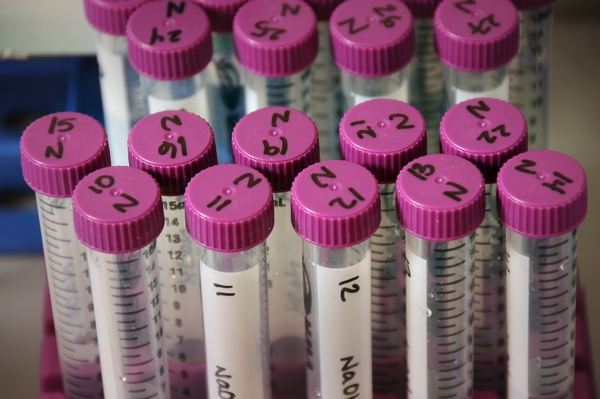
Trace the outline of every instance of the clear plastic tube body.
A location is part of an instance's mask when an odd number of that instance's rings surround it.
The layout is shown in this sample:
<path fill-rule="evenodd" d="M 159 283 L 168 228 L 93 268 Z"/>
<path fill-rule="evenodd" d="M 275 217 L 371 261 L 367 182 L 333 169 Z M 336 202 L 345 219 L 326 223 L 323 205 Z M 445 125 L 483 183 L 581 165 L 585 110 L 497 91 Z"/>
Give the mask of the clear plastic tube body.
<path fill-rule="evenodd" d="M 143 399 L 148 397 L 166 399 L 170 397 L 166 354 L 163 344 L 164 333 L 162 303 L 160 291 L 159 265 L 156 254 L 156 241 L 140 250 L 121 254 L 109 254 L 87 249 L 99 345 L 102 358 L 102 375 L 105 398 L 124 399 Z"/>
<path fill-rule="evenodd" d="M 291 396 L 295 397 L 302 396 L 298 390 L 305 392 L 305 344 L 302 275 L 302 241 L 293 228 L 291 221 L 291 215 L 290 192 L 273 193 L 275 208 L 275 225 L 267 240 L 267 254 L 269 309 L 269 331 L 271 343 L 271 351 L 273 394 L 279 397 Z"/>
<path fill-rule="evenodd" d="M 206 347 L 208 397 L 212 399 L 241 397 L 271 399 L 271 385 L 269 341 L 266 254 L 266 246 L 264 242 L 256 247 L 240 252 L 219 252 L 200 247 L 200 266 Z"/>
<path fill-rule="evenodd" d="M 373 363 L 373 380 L 374 392 L 392 394 L 397 398 L 406 398 L 406 331 L 404 291 L 405 291 L 404 229 L 400 226 L 396 216 L 395 195 L 396 184 L 379 184 L 382 217 L 380 226 L 372 238 L 371 283 L 372 290 L 371 307 L 372 314 L 371 319 Z"/>
<path fill-rule="evenodd" d="M 339 159 L 339 151 L 338 130 L 342 113 L 340 101 L 341 96 L 340 77 L 340 71 L 333 59 L 331 52 L 329 21 L 318 21 L 319 49 L 318 55 L 312 65 L 311 94 L 311 112 L 310 116 L 316 124 L 319 134 L 320 160 Z"/>
<path fill-rule="evenodd" d="M 57 340 L 57 346 L 61 368 L 64 391 L 67 398 L 74 399 L 84 397 L 96 399 L 102 398 L 102 383 L 97 336 L 87 258 L 86 247 L 77 239 L 74 228 L 71 198 L 55 198 L 36 193 L 37 208 L 40 222 L 47 276 Z"/>
<path fill-rule="evenodd" d="M 303 241 L 303 263 L 307 366 L 307 398 L 314 399 L 337 397 L 353 397 L 372 398 L 371 333 L 370 324 L 365 322 L 371 315 L 371 248 L 370 238 L 361 243 L 347 248 L 325 248 Z"/>
<path fill-rule="evenodd" d="M 406 296 L 407 305 L 406 318 L 411 321 L 407 323 L 408 367 L 408 397 L 418 399 L 436 399 L 442 397 L 472 398 L 473 366 L 473 286 L 475 239 L 475 234 L 456 240 L 444 242 L 435 242 L 422 239 L 407 232 L 405 248 L 407 261 Z"/>
<path fill-rule="evenodd" d="M 344 71 L 341 71 L 342 83 L 342 88 L 344 95 L 345 103 L 344 105 L 345 111 L 354 106 L 363 102 L 376 98 L 387 98 L 399 100 L 405 102 L 409 102 L 409 89 L 407 68 L 404 68 L 399 71 L 383 77 L 373 78 L 365 78 L 352 75 Z"/>
<path fill-rule="evenodd" d="M 409 65 L 410 95 L 410 103 L 422 114 L 426 121 L 427 131 L 427 154 L 440 153 L 439 142 L 439 126 L 444 109 L 444 91 L 443 66 L 435 51 L 433 31 L 433 19 L 420 19 L 414 18 L 415 30 L 415 54 Z"/>
<path fill-rule="evenodd" d="M 528 126 L 529 150 L 542 149 L 548 148 L 549 91 L 550 77 L 550 66 L 553 7 L 549 6 L 536 10 L 519 12 L 520 24 L 520 35 L 519 52 L 510 64 L 510 102 L 518 108 L 525 116 Z"/>
<path fill-rule="evenodd" d="M 494 70 L 483 72 L 467 72 L 454 69 L 444 65 L 443 69 L 444 74 L 446 97 L 446 110 L 455 105 L 463 101 L 474 98 L 483 97 L 495 98 L 506 101 L 509 101 L 509 84 L 508 65 Z"/>
<path fill-rule="evenodd" d="M 220 163 L 231 163 L 231 137 L 234 126 L 245 114 L 243 70 L 236 58 L 232 33 L 212 33 L 213 47 L 213 57 L 206 69 L 208 77 L 207 86 L 208 119 L 209 123 L 214 130 L 218 153 Z"/>
<path fill-rule="evenodd" d="M 252 112 L 258 109 L 270 106 L 283 106 L 296 109 L 306 114 L 310 114 L 311 82 L 311 69 L 310 67 L 305 70 L 289 76 L 277 78 L 267 78 L 245 70 L 245 106 L 247 114 Z"/>
<path fill-rule="evenodd" d="M 486 184 L 485 190 L 486 196 L 486 207 L 484 221 L 476 232 L 475 252 L 474 319 L 474 388 L 478 390 L 493 390 L 501 397 L 505 397 L 506 387 L 507 350 L 506 335 L 505 254 L 504 226 L 499 220 L 496 210 L 496 184 Z"/>
<path fill-rule="evenodd" d="M 144 115 L 144 104 L 139 75 L 131 66 L 128 59 L 127 40 L 126 36 L 115 36 L 98 32 L 96 38 L 97 59 L 99 67 L 100 83 L 104 120 L 110 148 L 112 165 L 128 166 L 127 138 L 131 129 Z"/>
<path fill-rule="evenodd" d="M 200 286 L 200 272 L 198 266 L 198 251 L 185 227 L 184 196 L 162 196 L 165 219 L 165 226 L 157 240 L 157 249 L 160 268 L 161 293 L 163 308 L 164 342 L 169 368 L 170 393 L 173 399 L 205 396 L 206 386 L 202 308 Z"/>
<path fill-rule="evenodd" d="M 509 371 L 508 378 L 508 399 L 553 398 L 573 399 L 575 335 L 576 260 L 576 230 L 563 235 L 547 238 L 532 238 L 521 235 L 506 228 L 507 272 L 508 338 Z"/>
<path fill-rule="evenodd" d="M 201 72 L 187 79 L 170 81 L 155 80 L 141 75 L 140 77 L 144 94 L 146 116 L 158 112 L 168 110 L 186 110 L 207 119 L 208 113 L 206 86 L 207 79 L 206 69 Z"/>

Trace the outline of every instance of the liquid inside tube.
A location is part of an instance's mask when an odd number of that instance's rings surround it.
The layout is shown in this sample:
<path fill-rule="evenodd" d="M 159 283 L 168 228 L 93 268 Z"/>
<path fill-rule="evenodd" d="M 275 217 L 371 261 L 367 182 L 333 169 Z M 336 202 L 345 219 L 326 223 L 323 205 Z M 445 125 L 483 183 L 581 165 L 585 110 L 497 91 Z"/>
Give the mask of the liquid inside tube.
<path fill-rule="evenodd" d="M 376 98 L 387 98 L 394 99 L 405 102 L 409 102 L 409 87 L 406 68 L 399 71 L 383 77 L 373 78 L 366 78 L 355 76 L 343 71 L 341 73 L 342 81 L 342 85 L 345 101 L 345 110 L 363 102 Z"/>
<path fill-rule="evenodd" d="M 141 82 L 145 97 L 146 115 L 167 110 L 183 110 L 191 112 L 204 118 L 208 118 L 208 110 L 205 81 L 207 81 L 206 72 L 203 71 L 193 76 L 184 80 L 166 81 L 156 80 L 141 76 Z"/>
<path fill-rule="evenodd" d="M 446 85 L 446 110 L 463 101 L 475 98 L 484 97 L 494 98 L 506 101 L 509 101 L 509 87 L 508 66 L 485 72 L 467 72 L 461 71 L 445 66 L 443 68 Z"/>
<path fill-rule="evenodd" d="M 282 106 L 294 108 L 308 115 L 311 111 L 310 107 L 311 79 L 311 69 L 310 67 L 303 71 L 289 76 L 276 78 L 269 78 L 246 71 L 245 76 L 246 85 L 245 90 L 245 103 L 246 113 L 252 112 L 258 109 L 270 106 Z"/>

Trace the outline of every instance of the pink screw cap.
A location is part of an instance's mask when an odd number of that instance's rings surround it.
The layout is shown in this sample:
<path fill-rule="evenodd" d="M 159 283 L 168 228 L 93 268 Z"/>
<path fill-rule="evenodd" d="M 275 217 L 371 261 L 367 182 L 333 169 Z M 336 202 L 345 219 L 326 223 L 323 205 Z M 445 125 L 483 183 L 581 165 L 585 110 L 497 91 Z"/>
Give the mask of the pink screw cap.
<path fill-rule="evenodd" d="M 318 21 L 327 21 L 330 19 L 331 15 L 337 6 L 345 0 L 305 0 L 305 2 L 309 4 L 314 11 L 317 17 Z"/>
<path fill-rule="evenodd" d="M 292 224 L 297 233 L 306 240 L 316 245 L 324 247 L 348 247 L 359 243 L 372 236 L 378 228 L 381 218 L 379 192 L 377 181 L 369 171 L 360 165 L 340 160 L 331 160 L 317 163 L 309 166 L 300 173 L 292 184 L 291 199 Z"/>
<path fill-rule="evenodd" d="M 192 76 L 203 70 L 212 58 L 212 40 L 209 20 L 205 12 L 193 2 L 181 1 L 153 1 L 142 6 L 132 14 L 127 24 L 127 34 L 130 63 L 137 72 L 152 79 L 163 80 L 181 80 Z"/>
<path fill-rule="evenodd" d="M 84 9 L 87 20 L 95 29 L 101 32 L 115 36 L 125 36 L 127 20 L 134 11 L 149 0 L 122 0 L 118 1 L 110 0 L 84 0 Z"/>
<path fill-rule="evenodd" d="M 168 196 L 183 195 L 190 179 L 203 169 L 217 164 L 217 158 L 215 142 L 213 132 L 209 124 L 202 118 L 192 113 L 183 111 L 163 111 L 148 116 L 139 121 L 132 130 L 128 138 L 129 161 L 131 166 L 145 171 L 154 177 L 160 186 L 162 195 Z"/>
<path fill-rule="evenodd" d="M 500 170 L 498 177 L 498 216 L 506 227 L 524 236 L 540 238 L 556 236 L 570 232 L 579 226 L 583 221 L 587 212 L 587 180 L 585 172 L 579 163 L 569 156 L 558 152 L 546 150 L 537 150 L 520 154 L 508 160 Z"/>
<path fill-rule="evenodd" d="M 246 3 L 249 0 L 193 0 L 205 10 L 211 22 L 212 31 L 219 33 L 231 32 L 233 29 L 233 20 L 236 13 L 242 5 Z"/>
<path fill-rule="evenodd" d="M 210 249 L 222 252 L 237 252 L 249 249 L 261 243 L 268 237 L 274 226 L 274 208 L 271 188 L 264 176 L 257 171 L 247 166 L 234 164 L 224 164 L 208 168 L 202 171 L 191 180 L 185 194 L 185 209 L 187 228 L 190 235 L 198 244 Z"/>
<path fill-rule="evenodd" d="M 73 211 L 75 232 L 80 241 L 88 247 L 100 252 L 117 254 L 136 251 L 153 242 L 159 236 L 164 224 L 164 216 L 160 192 L 157 183 L 149 174 L 134 168 L 123 166 L 115 166 L 97 170 L 91 173 L 78 184 L 73 194 Z"/>
<path fill-rule="evenodd" d="M 400 224 L 412 234 L 420 238 L 432 241 L 449 241 L 462 238 L 474 232 L 482 223 L 485 212 L 485 196 L 483 176 L 479 170 L 473 164 L 462 158 L 453 155 L 437 154 L 431 154 L 414 160 L 403 168 L 398 177 L 396 190 L 397 198 L 397 214 Z"/>
<path fill-rule="evenodd" d="M 492 98 L 478 98 L 464 101 L 450 108 L 443 117 L 440 126 L 440 144 L 442 153 L 456 155 L 468 160 L 477 166 L 482 173 L 487 184 L 495 183 L 500 168 L 507 160 L 520 153 L 527 151 L 528 144 L 527 137 L 527 126 L 525 118 L 517 108 L 507 102 Z"/>
<path fill-rule="evenodd" d="M 426 127 L 425 120 L 417 110 L 409 104 L 391 99 L 374 99 L 357 105 L 348 110 L 341 120 L 340 127 L 340 150 L 342 159 L 362 165 L 374 174 L 379 183 L 394 183 L 401 169 L 410 161 L 426 154 Z"/>
<path fill-rule="evenodd" d="M 291 108 L 274 106 L 257 110 L 243 117 L 236 125 L 233 131 L 232 138 L 233 159 L 235 163 L 249 166 L 261 172 L 269 180 L 274 192 L 283 192 L 291 190 L 292 182 L 299 172 L 309 165 L 319 161 L 319 151 L 318 132 L 315 124 L 310 118 L 301 112 Z"/>
<path fill-rule="evenodd" d="M 408 7 L 411 11 L 414 18 L 419 19 L 429 19 L 433 18 L 436 8 L 440 4 L 442 0 L 402 0 Z"/>
<path fill-rule="evenodd" d="M 375 0 L 371 1 L 357 0 L 348 0 L 336 8 L 331 17 L 330 24 L 330 29 L 333 57 L 337 65 L 343 70 L 353 75 L 369 78 L 386 76 L 398 71 L 407 65 L 414 55 L 415 47 L 415 37 L 413 19 L 408 7 L 399 0 Z"/>
<path fill-rule="evenodd" d="M 240 8 L 234 19 L 234 38 L 237 58 L 243 67 L 253 73 L 268 77 L 277 77 L 288 76 L 308 68 L 315 58 L 318 52 L 318 34 L 316 17 L 310 6 L 299 0 L 255 0 L 247 3 Z"/>
<path fill-rule="evenodd" d="M 64 198 L 71 197 L 75 186 L 88 174 L 97 169 L 110 165 L 110 156 L 107 138 L 105 131 L 101 124 L 94 119 L 86 115 L 73 112 L 60 112 L 41 117 L 28 126 L 22 135 L 20 144 L 21 162 L 24 178 L 26 182 L 34 191 L 47 196 Z"/>
<path fill-rule="evenodd" d="M 509 0 L 472 0 L 472 2 L 446 0 L 439 5 L 434 15 L 434 31 L 436 51 L 441 61 L 448 66 L 456 69 L 471 72 L 481 72 L 496 69 L 509 63 L 517 53 L 519 45 L 519 20 L 516 8 Z"/>
<path fill-rule="evenodd" d="M 543 8 L 551 5 L 557 0 L 511 0 L 514 5 L 516 6 L 519 11 L 529 11 Z"/>

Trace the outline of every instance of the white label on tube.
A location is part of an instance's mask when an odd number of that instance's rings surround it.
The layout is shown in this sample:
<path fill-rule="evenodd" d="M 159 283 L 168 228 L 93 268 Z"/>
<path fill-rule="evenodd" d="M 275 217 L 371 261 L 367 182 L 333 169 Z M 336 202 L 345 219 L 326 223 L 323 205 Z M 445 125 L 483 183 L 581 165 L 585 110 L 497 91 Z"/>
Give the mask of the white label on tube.
<path fill-rule="evenodd" d="M 148 103 L 149 113 L 151 114 L 167 110 L 184 110 L 195 114 L 207 119 L 208 115 L 206 92 L 206 89 L 203 88 L 193 95 L 182 99 L 163 99 L 155 97 L 151 95 L 148 96 Z"/>
<path fill-rule="evenodd" d="M 109 142 L 111 157 L 111 162 L 113 166 L 122 165 L 129 166 L 127 147 L 127 139 L 131 128 L 130 123 L 131 118 L 130 114 L 127 89 L 126 72 L 126 57 L 111 52 L 99 45 L 97 48 L 97 59 L 100 71 L 100 82 L 102 102 L 106 129 Z"/>
<path fill-rule="evenodd" d="M 377 98 L 393 99 L 401 101 L 408 103 L 409 99 L 409 90 L 408 79 L 404 79 L 400 87 L 396 90 L 390 93 L 386 94 L 382 94 L 376 97 L 365 96 L 355 93 L 354 92 L 355 105 Z"/>
<path fill-rule="evenodd" d="M 406 314 L 406 319 L 411 321 L 406 323 L 407 329 L 407 340 L 408 386 L 409 398 L 419 399 L 428 398 L 428 384 L 427 321 L 429 315 L 429 311 L 427 307 L 427 261 L 413 253 L 410 247 L 406 247 L 406 254 L 407 266 L 410 270 L 410 275 L 407 275 L 406 282 L 406 301 L 407 305 Z"/>
<path fill-rule="evenodd" d="M 509 364 L 508 377 L 508 397 L 512 399 L 529 399 L 529 382 L 529 330 L 529 303 L 530 263 L 529 259 L 516 251 L 509 245 L 507 245 L 507 313 L 509 317 L 507 325 Z"/>
<path fill-rule="evenodd" d="M 362 261 L 353 266 L 342 268 L 328 268 L 317 265 L 315 278 L 318 297 L 318 326 L 321 366 L 321 390 L 323 398 L 372 397 L 371 334 L 369 319 L 371 314 L 371 292 L 370 259 L 370 252 Z"/>
<path fill-rule="evenodd" d="M 456 104 L 470 99 L 486 97 L 489 98 L 494 98 L 506 101 L 510 100 L 509 99 L 509 80 L 507 76 L 499 86 L 491 90 L 487 91 L 475 92 L 467 91 L 457 88 L 456 89 Z"/>
<path fill-rule="evenodd" d="M 260 364 L 262 358 L 260 300 L 260 264 L 241 272 L 224 272 L 215 270 L 201 262 L 200 267 L 201 275 L 202 297 L 204 308 L 207 368 L 207 378 L 210 398 L 263 398 L 263 371 Z"/>

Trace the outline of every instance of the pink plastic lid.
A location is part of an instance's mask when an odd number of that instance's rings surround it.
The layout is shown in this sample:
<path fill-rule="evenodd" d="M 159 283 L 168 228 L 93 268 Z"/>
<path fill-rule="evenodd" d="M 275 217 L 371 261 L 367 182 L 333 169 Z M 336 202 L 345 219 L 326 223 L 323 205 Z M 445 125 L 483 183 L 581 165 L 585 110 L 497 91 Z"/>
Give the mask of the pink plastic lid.
<path fill-rule="evenodd" d="M 129 58 L 132 67 L 139 73 L 150 78 L 158 80 L 181 80 L 192 76 L 202 71 L 212 59 L 212 39 L 209 19 L 204 11 L 194 3 L 180 0 L 178 1 L 153 1 L 142 6 L 132 14 L 127 24 L 127 31 Z"/>
<path fill-rule="evenodd" d="M 86 246 L 99 252 L 115 254 L 134 252 L 150 244 L 159 236 L 164 224 L 164 216 L 162 202 L 159 188 L 155 180 L 148 174 L 138 169 L 125 166 L 114 166 L 100 169 L 86 176 L 76 188 L 73 194 L 73 211 L 75 232 L 80 241 Z"/>
<path fill-rule="evenodd" d="M 348 0 L 336 8 L 331 17 L 330 28 L 333 57 L 338 67 L 352 75 L 369 78 L 386 76 L 398 71 L 407 65 L 414 55 L 415 47 L 415 37 L 413 19 L 408 7 L 399 0 Z"/>
<path fill-rule="evenodd" d="M 587 180 L 585 172 L 579 163 L 572 158 L 562 153 L 546 150 L 537 150 L 520 154 L 507 161 L 501 169 L 498 176 L 498 216 L 506 227 L 524 236 L 540 238 L 556 236 L 570 232 L 579 226 L 585 218 L 587 211 Z"/>
<path fill-rule="evenodd" d="M 340 248 L 355 245 L 371 237 L 379 226 L 381 218 L 379 192 L 377 181 L 368 170 L 357 164 L 341 160 L 329 160 L 310 165 L 299 174 L 292 184 L 291 199 L 292 223 L 297 233 L 304 239 L 318 246 Z"/>
<path fill-rule="evenodd" d="M 254 247 L 266 240 L 274 225 L 274 208 L 271 188 L 264 176 L 257 171 L 247 166 L 234 164 L 222 164 L 203 170 L 191 180 L 185 194 L 185 209 L 187 228 L 190 235 L 198 244 L 215 251 L 226 252 L 240 252 Z"/>
<path fill-rule="evenodd" d="M 104 129 L 101 124 L 94 119 L 86 115 L 73 112 L 60 112 L 41 117 L 29 125 L 25 130 L 20 140 L 21 164 L 25 181 L 34 191 L 47 196 L 64 198 L 71 197 L 74 189 L 78 182 L 94 170 L 110 165 L 110 157 L 107 137 Z"/>
<path fill-rule="evenodd" d="M 446 0 L 439 5 L 435 13 L 434 22 L 434 31 L 436 52 L 443 63 L 455 69 L 471 72 L 481 72 L 496 69 L 509 63 L 517 53 L 519 45 L 519 18 L 515 6 L 508 0 L 478 0 L 462 1 Z"/>
<path fill-rule="evenodd" d="M 528 144 L 526 120 L 521 112 L 514 106 L 507 102 L 492 98 L 477 98 L 464 101 L 450 108 L 443 117 L 440 126 L 440 144 L 442 153 L 456 155 L 469 160 L 479 168 L 482 173 L 487 184 L 495 183 L 500 168 L 507 160 L 520 153 L 527 151 Z"/>
<path fill-rule="evenodd" d="M 516 6 L 519 11 L 529 11 L 543 8 L 551 5 L 557 0 L 511 0 L 514 5 Z"/>
<path fill-rule="evenodd" d="M 95 29 L 101 32 L 115 36 L 125 36 L 126 32 L 126 26 L 129 16 L 139 7 L 150 0 L 84 0 L 84 9 L 87 20 Z"/>
<path fill-rule="evenodd" d="M 191 178 L 203 169 L 217 164 L 217 158 L 215 142 L 213 132 L 209 124 L 202 118 L 192 113 L 182 110 L 180 111 L 163 111 L 145 117 L 136 124 L 128 137 L 129 162 L 131 166 L 145 171 L 154 177 L 160 186 L 162 195 L 169 196 L 183 195 L 186 187 Z"/>
<path fill-rule="evenodd" d="M 408 7 L 411 11 L 414 18 L 421 19 L 429 19 L 433 18 L 436 8 L 440 4 L 442 0 L 402 0 Z"/>
<path fill-rule="evenodd" d="M 236 13 L 242 5 L 246 3 L 249 0 L 194 0 L 197 4 L 201 6 L 208 15 L 211 22 L 212 31 L 219 33 L 231 32 L 233 29 L 233 20 Z"/>
<path fill-rule="evenodd" d="M 249 166 L 261 172 L 269 180 L 274 192 L 283 192 L 291 190 L 292 182 L 299 172 L 309 165 L 319 161 L 319 147 L 317 127 L 311 119 L 303 113 L 291 108 L 274 106 L 257 110 L 243 117 L 236 125 L 233 131 L 232 140 L 233 159 L 235 163 Z"/>
<path fill-rule="evenodd" d="M 305 2 L 298 0 L 254 0 L 247 3 L 240 8 L 234 19 L 234 38 L 237 58 L 244 68 L 255 74 L 268 77 L 277 77 L 288 76 L 306 69 L 314 60 L 318 52 L 318 36 L 316 16 L 313 10 Z"/>
<path fill-rule="evenodd" d="M 464 159 L 453 155 L 437 154 L 432 154 L 416 159 L 403 168 L 398 177 L 396 190 L 397 198 L 397 214 L 400 224 L 413 235 L 426 240 L 442 242 L 460 239 L 474 232 L 482 223 L 485 212 L 485 195 L 483 175 L 472 163 Z"/>
<path fill-rule="evenodd" d="M 337 6 L 345 0 L 305 0 L 305 2 L 309 4 L 315 12 L 317 17 L 318 21 L 327 21 L 330 19 L 331 15 Z"/>
<path fill-rule="evenodd" d="M 401 169 L 410 161 L 426 154 L 427 150 L 425 121 L 421 114 L 413 107 L 406 103 L 391 99 L 374 99 L 357 105 L 348 110 L 341 120 L 340 127 L 340 150 L 342 159 L 362 165 L 372 172 L 379 183 L 394 183 Z"/>

